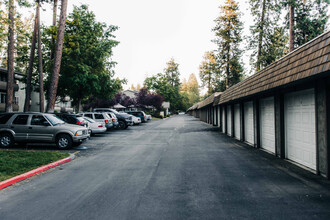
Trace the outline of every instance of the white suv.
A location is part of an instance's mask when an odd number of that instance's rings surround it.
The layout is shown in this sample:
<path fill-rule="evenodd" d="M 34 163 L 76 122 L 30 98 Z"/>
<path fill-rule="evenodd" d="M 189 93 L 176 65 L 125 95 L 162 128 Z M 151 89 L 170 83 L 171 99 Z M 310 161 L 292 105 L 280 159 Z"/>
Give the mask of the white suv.
<path fill-rule="evenodd" d="M 81 116 L 90 118 L 97 122 L 104 122 L 106 127 L 108 130 L 112 128 L 113 126 L 113 122 L 111 118 L 110 118 L 108 114 L 99 112 L 83 112 L 78 114 L 81 115 Z"/>

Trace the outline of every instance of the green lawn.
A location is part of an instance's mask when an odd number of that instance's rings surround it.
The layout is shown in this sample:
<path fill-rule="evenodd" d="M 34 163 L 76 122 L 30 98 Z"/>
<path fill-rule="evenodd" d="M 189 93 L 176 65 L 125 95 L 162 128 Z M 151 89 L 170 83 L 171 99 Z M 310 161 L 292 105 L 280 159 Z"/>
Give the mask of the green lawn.
<path fill-rule="evenodd" d="M 154 121 L 159 120 L 163 120 L 160 118 L 156 118 L 154 117 L 150 120 L 156 120 Z"/>
<path fill-rule="evenodd" d="M 69 156 L 69 153 L 51 152 L 30 151 L 6 150 L 0 150 L 0 181 L 2 181 L 10 178 L 24 173 L 39 167 L 56 161 L 65 158 Z"/>

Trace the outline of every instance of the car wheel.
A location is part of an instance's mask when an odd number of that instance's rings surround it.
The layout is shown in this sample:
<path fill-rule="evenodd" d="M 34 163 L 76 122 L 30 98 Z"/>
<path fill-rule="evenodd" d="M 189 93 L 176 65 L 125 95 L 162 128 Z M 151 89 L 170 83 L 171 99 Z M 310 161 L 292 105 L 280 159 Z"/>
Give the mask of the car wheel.
<path fill-rule="evenodd" d="M 57 137 L 56 144 L 59 149 L 68 149 L 72 147 L 72 140 L 70 136 L 66 134 L 62 134 Z"/>
<path fill-rule="evenodd" d="M 121 121 L 119 121 L 118 129 L 122 130 L 125 129 L 126 125 L 125 122 Z"/>
<path fill-rule="evenodd" d="M 9 147 L 13 146 L 14 142 L 13 136 L 11 134 L 7 133 L 4 133 L 0 135 L 0 146 L 3 147 Z"/>

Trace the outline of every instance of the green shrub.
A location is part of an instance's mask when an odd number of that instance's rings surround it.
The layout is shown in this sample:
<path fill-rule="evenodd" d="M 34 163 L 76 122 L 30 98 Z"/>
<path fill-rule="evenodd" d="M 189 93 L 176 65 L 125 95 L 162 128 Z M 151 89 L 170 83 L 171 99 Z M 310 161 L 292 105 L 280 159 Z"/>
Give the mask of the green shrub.
<path fill-rule="evenodd" d="M 159 112 L 154 112 L 152 115 L 152 117 L 159 118 L 163 118 L 162 114 L 161 116 Z"/>

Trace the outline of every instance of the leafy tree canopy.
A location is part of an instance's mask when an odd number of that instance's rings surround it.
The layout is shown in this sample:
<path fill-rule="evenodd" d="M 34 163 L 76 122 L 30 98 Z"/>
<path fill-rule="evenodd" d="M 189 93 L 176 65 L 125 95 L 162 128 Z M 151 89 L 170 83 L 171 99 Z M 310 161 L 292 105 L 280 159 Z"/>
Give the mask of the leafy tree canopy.
<path fill-rule="evenodd" d="M 116 64 L 111 59 L 113 47 L 117 46 L 119 42 L 114 39 L 113 32 L 119 28 L 112 25 L 108 26 L 104 23 L 95 21 L 95 14 L 88 10 L 88 6 L 82 5 L 79 7 L 75 6 L 73 12 L 68 16 L 65 28 L 65 37 L 63 49 L 62 61 L 57 95 L 61 97 L 69 96 L 73 99 L 74 103 L 79 105 L 84 100 L 91 96 L 105 99 L 109 99 L 121 88 L 121 84 L 125 82 L 125 80 L 114 79 L 114 72 L 111 68 Z M 49 40 L 54 30 L 51 28 L 47 30 L 49 47 L 47 47 L 49 52 L 53 46 Z M 51 60 L 49 60 L 50 64 L 49 67 L 51 67 Z"/>
<path fill-rule="evenodd" d="M 146 78 L 144 82 L 144 87 L 161 95 L 165 100 L 166 101 L 170 102 L 170 110 L 173 112 L 184 109 L 183 102 L 183 98 L 180 93 L 180 81 L 179 77 L 180 75 L 178 67 L 180 65 L 176 63 L 173 58 L 167 63 L 166 69 L 165 67 L 164 72 L 165 73 L 159 73 L 153 76 L 149 77 Z"/>
<path fill-rule="evenodd" d="M 180 93 L 183 98 L 183 103 L 184 109 L 182 110 L 185 110 L 196 103 L 200 101 L 200 95 L 198 82 L 196 77 L 195 74 L 191 74 L 188 79 L 188 82 L 185 78 L 181 86 L 181 88 Z"/>
<path fill-rule="evenodd" d="M 169 62 L 166 63 L 167 67 L 164 70 L 164 74 L 169 84 L 173 87 L 179 88 L 178 87 L 180 86 L 180 82 L 179 75 L 180 77 L 179 68 L 179 64 L 175 62 L 173 58 L 171 58 Z"/>
<path fill-rule="evenodd" d="M 249 43 L 248 48 L 252 49 L 251 58 L 251 66 L 258 71 L 265 67 L 269 65 L 287 53 L 287 43 L 288 39 L 284 32 L 284 28 L 280 26 L 281 4 L 276 0 L 250 0 L 251 12 L 254 18 L 254 24 L 250 26 L 251 36 L 249 36 Z"/>
<path fill-rule="evenodd" d="M 301 0 L 294 3 L 296 4 L 295 11 L 295 24 L 294 28 L 295 36 L 294 42 L 296 48 L 306 43 L 324 32 L 326 24 L 328 20 L 327 10 L 329 6 L 330 0 L 307 0 L 303 1 Z"/>
<path fill-rule="evenodd" d="M 222 80 L 221 77 L 222 76 L 216 56 L 213 51 L 210 51 L 206 52 L 203 58 L 203 60 L 199 67 L 199 76 L 202 83 L 202 87 L 206 87 L 207 89 L 207 94 L 208 96 L 217 91 L 220 91 L 221 89 L 219 85 L 220 81 Z"/>
<path fill-rule="evenodd" d="M 141 88 L 143 89 L 140 89 L 138 94 L 136 96 L 136 101 L 137 105 L 145 107 L 146 106 L 152 106 L 159 110 L 162 108 L 162 104 L 164 100 L 164 98 L 159 94 L 150 92 L 145 88 Z"/>
<path fill-rule="evenodd" d="M 15 7 L 15 23 L 14 21 L 15 29 L 15 71 L 22 72 L 20 73 L 25 73 L 27 69 L 29 57 L 28 57 L 31 44 L 31 35 L 32 37 L 34 15 L 30 15 L 26 17 L 22 16 L 17 7 Z M 0 67 L 7 68 L 8 32 L 9 23 L 7 1 L 1 2 L 0 0 L 0 24 L 1 22 L 0 29 Z M 18 1 L 19 6 L 29 7 L 30 3 L 27 1 Z"/>

